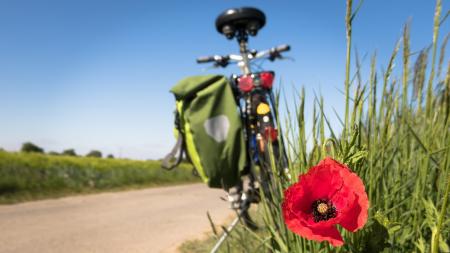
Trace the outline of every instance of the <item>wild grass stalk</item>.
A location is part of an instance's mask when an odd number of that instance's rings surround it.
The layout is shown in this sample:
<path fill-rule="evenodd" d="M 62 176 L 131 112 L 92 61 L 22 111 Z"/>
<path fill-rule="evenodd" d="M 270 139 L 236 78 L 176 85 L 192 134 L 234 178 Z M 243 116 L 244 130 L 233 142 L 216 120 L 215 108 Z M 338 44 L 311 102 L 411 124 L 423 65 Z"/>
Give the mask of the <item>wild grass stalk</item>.
<path fill-rule="evenodd" d="M 432 104 L 432 100 L 433 84 L 435 80 L 435 64 L 436 60 L 437 42 L 439 33 L 439 29 L 441 24 L 440 21 L 440 17 L 442 9 L 442 5 L 441 0 L 437 0 L 436 9 L 435 7 L 434 24 L 433 29 L 432 50 L 431 71 L 430 76 L 428 81 L 426 106 L 427 118 L 431 116 Z"/>
<path fill-rule="evenodd" d="M 352 5 L 353 1 L 351 0 L 347 0 L 347 5 L 345 22 L 346 24 L 346 57 L 345 78 L 344 82 L 345 88 L 345 112 L 344 125 L 343 136 L 345 139 L 347 135 L 346 131 L 347 131 L 348 122 L 349 106 L 349 99 L 350 81 L 349 77 L 350 77 L 351 56 L 352 28 L 353 15 L 352 14 L 353 10 L 352 9 Z"/>

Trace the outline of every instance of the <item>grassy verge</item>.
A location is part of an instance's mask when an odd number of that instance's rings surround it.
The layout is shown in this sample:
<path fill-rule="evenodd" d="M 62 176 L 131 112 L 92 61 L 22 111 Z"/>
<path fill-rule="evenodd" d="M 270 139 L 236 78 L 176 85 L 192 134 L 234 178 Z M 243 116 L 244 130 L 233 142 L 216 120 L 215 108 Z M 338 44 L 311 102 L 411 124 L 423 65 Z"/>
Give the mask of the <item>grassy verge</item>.
<path fill-rule="evenodd" d="M 199 182 L 199 178 L 192 175 L 191 166 L 183 165 L 172 171 L 167 171 L 160 168 L 160 163 L 156 161 L 137 161 L 121 159 L 103 159 L 82 157 L 54 156 L 39 154 L 13 153 L 0 151 L 0 203 L 11 203 L 46 198 L 58 197 L 75 194 L 145 187 L 167 185 L 194 182 Z"/>
<path fill-rule="evenodd" d="M 350 68 L 352 20 L 360 6 L 352 7 L 352 0 L 347 0 L 347 50 L 345 88 L 345 113 L 341 121 L 342 132 L 338 133 L 329 123 L 329 115 L 325 115 L 323 98 L 318 97 L 314 105 L 311 135 L 306 134 L 304 109 L 305 95 L 301 92 L 295 108 L 288 108 L 285 126 L 287 147 L 292 183 L 275 177 L 270 198 L 262 198 L 260 205 L 264 229 L 258 234 L 247 233 L 248 240 L 234 240 L 241 237 L 242 228 L 233 231 L 227 245 L 221 248 L 222 252 L 313 252 L 317 253 L 334 252 L 381 252 L 386 253 L 409 252 L 450 252 L 450 209 L 448 205 L 450 190 L 450 66 L 446 61 L 445 52 L 450 34 L 438 43 L 439 29 L 446 19 L 441 16 L 442 7 L 441 0 L 436 1 L 435 15 L 431 45 L 415 52 L 410 46 L 409 24 L 405 24 L 403 36 L 395 46 L 386 68 L 382 71 L 377 70 L 378 62 L 376 54 L 371 57 L 369 77 L 364 78 L 361 73 L 361 62 L 356 54 L 354 68 Z M 354 233 L 339 228 L 345 242 L 344 246 L 334 248 L 326 242 L 311 241 L 292 233 L 285 225 L 282 213 L 283 190 L 297 181 L 298 175 L 306 172 L 326 156 L 330 156 L 346 164 L 363 179 L 370 204 L 368 223 L 364 228 Z M 204 244 L 211 248 L 213 236 L 209 240 L 184 245 L 197 245 L 198 249 L 183 252 L 200 252 Z M 312 147 L 307 146 L 307 136 L 311 136 Z M 400 62 L 401 69 L 393 69 Z M 325 136 L 326 127 L 330 134 Z M 247 251 L 250 244 L 253 248 Z M 278 174 L 275 167 L 273 173 Z"/>

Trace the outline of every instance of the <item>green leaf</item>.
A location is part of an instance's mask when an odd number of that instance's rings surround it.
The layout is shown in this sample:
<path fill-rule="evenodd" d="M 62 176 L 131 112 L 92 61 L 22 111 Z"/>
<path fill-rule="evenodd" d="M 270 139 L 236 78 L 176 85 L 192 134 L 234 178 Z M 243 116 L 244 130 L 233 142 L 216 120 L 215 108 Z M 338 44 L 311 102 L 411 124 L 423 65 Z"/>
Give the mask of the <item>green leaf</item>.
<path fill-rule="evenodd" d="M 442 236 L 443 235 L 440 235 L 439 246 L 440 251 L 443 252 L 450 252 L 450 248 Z"/>
<path fill-rule="evenodd" d="M 374 217 L 378 222 L 386 228 L 389 234 L 389 235 L 393 235 L 396 231 L 398 231 L 402 228 L 401 223 L 397 222 L 390 221 L 381 211 L 377 211 Z"/>
<path fill-rule="evenodd" d="M 387 228 L 381 223 L 377 220 L 376 219 L 364 230 L 367 231 L 365 234 L 363 249 L 359 252 L 365 252 L 376 253 L 381 252 L 386 248 L 390 246 L 389 242 L 388 244 L 389 238 L 389 233 Z"/>
<path fill-rule="evenodd" d="M 416 246 L 420 253 L 425 253 L 426 251 L 426 246 L 425 241 L 422 237 L 416 242 L 414 242 L 415 246 Z"/>

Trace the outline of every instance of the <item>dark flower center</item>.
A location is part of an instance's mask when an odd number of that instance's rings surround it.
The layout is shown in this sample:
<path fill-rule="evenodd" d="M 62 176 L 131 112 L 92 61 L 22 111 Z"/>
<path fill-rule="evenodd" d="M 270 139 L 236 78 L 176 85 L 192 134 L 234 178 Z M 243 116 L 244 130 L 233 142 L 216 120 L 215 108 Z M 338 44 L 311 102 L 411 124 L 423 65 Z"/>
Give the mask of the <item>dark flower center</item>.
<path fill-rule="evenodd" d="M 326 221 L 337 216 L 337 212 L 335 207 L 333 206 L 332 202 L 326 199 L 319 199 L 315 201 L 314 201 L 312 205 L 312 211 L 314 219 L 314 222 Z"/>

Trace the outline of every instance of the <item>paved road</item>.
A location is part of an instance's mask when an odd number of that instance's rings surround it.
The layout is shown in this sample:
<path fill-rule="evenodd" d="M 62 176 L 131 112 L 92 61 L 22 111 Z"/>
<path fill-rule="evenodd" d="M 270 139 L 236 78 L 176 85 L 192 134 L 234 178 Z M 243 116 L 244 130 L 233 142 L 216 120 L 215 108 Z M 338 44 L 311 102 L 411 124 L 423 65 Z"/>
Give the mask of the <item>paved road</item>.
<path fill-rule="evenodd" d="M 24 203 L 20 204 L 0 206 L 0 253 L 38 253 L 106 252 L 111 253 L 120 252 L 133 253 L 174 252 L 178 245 L 186 239 L 195 238 L 210 230 L 209 222 L 206 216 L 207 210 L 216 222 L 223 222 L 231 213 L 227 207 L 227 203 L 219 199 L 225 193 L 221 190 L 212 190 L 201 184 L 180 186 L 156 188 L 122 192 L 106 193 Z"/>

